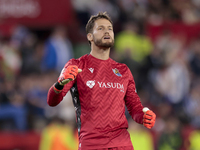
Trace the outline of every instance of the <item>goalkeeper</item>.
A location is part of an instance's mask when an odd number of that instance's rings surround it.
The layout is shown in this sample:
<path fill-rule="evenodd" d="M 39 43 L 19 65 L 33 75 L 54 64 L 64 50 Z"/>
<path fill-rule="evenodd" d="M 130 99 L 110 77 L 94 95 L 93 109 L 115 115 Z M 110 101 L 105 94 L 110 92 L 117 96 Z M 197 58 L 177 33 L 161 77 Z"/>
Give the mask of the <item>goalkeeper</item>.
<path fill-rule="evenodd" d="M 91 52 L 77 59 L 72 59 L 67 62 L 62 71 L 56 83 L 49 89 L 47 101 L 50 106 L 54 106 L 58 105 L 69 90 L 71 93 L 76 112 L 76 118 L 79 136 L 79 150 L 89 150 L 93 149 L 98 150 L 133 150 L 133 148 L 127 128 L 128 128 L 128 123 L 125 114 L 125 104 L 134 121 L 150 129 L 154 126 L 156 116 L 153 111 L 143 107 L 137 94 L 134 79 L 129 69 L 125 64 L 117 63 L 109 57 L 110 49 L 114 44 L 114 35 L 112 22 L 109 16 L 105 13 L 100 13 L 90 18 L 86 26 L 87 38 L 91 47 Z"/>

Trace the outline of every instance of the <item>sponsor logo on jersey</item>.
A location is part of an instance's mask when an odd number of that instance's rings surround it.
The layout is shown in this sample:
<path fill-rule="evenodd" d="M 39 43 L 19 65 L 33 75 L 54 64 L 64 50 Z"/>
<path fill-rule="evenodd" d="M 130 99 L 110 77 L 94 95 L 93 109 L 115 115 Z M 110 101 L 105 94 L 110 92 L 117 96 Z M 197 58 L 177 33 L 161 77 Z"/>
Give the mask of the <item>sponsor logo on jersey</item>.
<path fill-rule="evenodd" d="M 95 84 L 95 80 L 89 80 L 91 81 L 87 81 L 86 84 L 89 88 L 93 88 Z"/>
<path fill-rule="evenodd" d="M 108 83 L 102 82 L 97 82 L 100 88 L 115 88 L 120 89 L 121 92 L 124 92 L 124 88 L 123 84 L 118 83 L 106 82 Z"/>
<path fill-rule="evenodd" d="M 99 87 L 102 88 L 111 88 L 116 89 L 114 88 L 121 90 L 119 91 L 124 92 L 124 88 L 123 84 L 118 83 L 106 82 L 101 82 L 97 81 Z M 88 81 L 87 80 L 86 84 L 89 88 L 93 88 L 95 84 L 95 79 L 94 81 L 92 80 Z"/>
<path fill-rule="evenodd" d="M 94 69 L 95 68 L 88 68 L 91 73 L 93 73 Z"/>
<path fill-rule="evenodd" d="M 119 71 L 119 70 L 115 68 L 116 69 L 112 69 L 115 75 L 122 77 L 122 76 Z"/>

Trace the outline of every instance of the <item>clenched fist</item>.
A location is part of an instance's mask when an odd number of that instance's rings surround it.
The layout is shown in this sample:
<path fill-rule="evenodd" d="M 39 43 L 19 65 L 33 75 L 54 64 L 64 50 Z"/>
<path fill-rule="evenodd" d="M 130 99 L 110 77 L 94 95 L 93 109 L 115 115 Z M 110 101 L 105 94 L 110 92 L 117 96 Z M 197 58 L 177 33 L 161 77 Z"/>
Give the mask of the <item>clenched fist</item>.
<path fill-rule="evenodd" d="M 144 114 L 143 119 L 143 125 L 146 127 L 150 129 L 154 126 L 156 118 L 156 117 L 155 113 L 147 108 L 144 108 L 143 110 Z"/>
<path fill-rule="evenodd" d="M 58 79 L 58 83 L 63 86 L 69 82 L 75 79 L 79 72 L 83 71 L 82 70 L 78 68 L 78 67 L 74 65 L 71 65 L 66 68 L 62 68 L 64 69 L 62 70 L 60 75 Z"/>

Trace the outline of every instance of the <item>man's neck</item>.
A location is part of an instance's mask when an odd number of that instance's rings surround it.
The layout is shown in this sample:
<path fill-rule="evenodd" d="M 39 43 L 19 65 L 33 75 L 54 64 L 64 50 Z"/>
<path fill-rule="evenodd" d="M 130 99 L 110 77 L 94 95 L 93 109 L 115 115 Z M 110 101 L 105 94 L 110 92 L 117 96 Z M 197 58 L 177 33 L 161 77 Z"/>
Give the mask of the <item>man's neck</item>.
<path fill-rule="evenodd" d="M 110 48 L 105 49 L 100 47 L 92 46 L 91 45 L 91 50 L 90 54 L 94 57 L 102 60 L 106 60 L 109 59 L 110 49 Z"/>

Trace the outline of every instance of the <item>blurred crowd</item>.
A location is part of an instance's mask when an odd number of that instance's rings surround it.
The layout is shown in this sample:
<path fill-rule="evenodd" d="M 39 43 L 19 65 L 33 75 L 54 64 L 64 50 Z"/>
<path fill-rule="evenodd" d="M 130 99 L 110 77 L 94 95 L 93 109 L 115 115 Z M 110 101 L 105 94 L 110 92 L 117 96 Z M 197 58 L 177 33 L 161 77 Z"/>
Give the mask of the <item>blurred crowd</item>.
<path fill-rule="evenodd" d="M 69 140 L 63 142 L 66 147 L 68 141 L 68 145 L 77 144 L 77 138 L 75 120 L 75 113 L 69 92 L 58 106 L 53 108 L 48 106 L 46 101 L 48 90 L 52 84 L 56 82 L 58 76 L 65 63 L 72 58 L 77 58 L 90 52 L 90 48 L 86 38 L 85 30 L 85 26 L 90 16 L 96 14 L 100 11 L 107 11 L 113 20 L 115 36 L 115 44 L 111 51 L 111 58 L 119 62 L 124 63 L 129 67 L 134 77 L 136 83 L 137 91 L 143 105 L 148 107 L 156 113 L 157 117 L 156 124 L 151 131 L 146 129 L 140 125 L 139 126 L 132 120 L 127 111 L 127 118 L 129 121 L 129 130 L 135 149 L 141 150 L 145 149 L 154 150 L 200 150 L 200 130 L 200 34 L 188 41 L 187 37 L 176 34 L 169 30 L 163 30 L 154 40 L 148 35 L 147 24 L 158 25 L 168 22 L 178 22 L 182 24 L 192 25 L 200 22 L 200 1 L 196 0 L 97 0 L 93 1 L 89 0 L 71 0 L 76 18 L 76 33 L 68 27 L 61 25 L 56 26 L 47 30 L 42 29 L 38 30 L 21 25 L 14 27 L 10 37 L 0 36 L 0 130 L 12 132 L 25 132 L 31 130 L 41 133 L 41 142 L 40 149 L 48 150 L 47 143 L 54 140 L 47 138 L 47 134 Z M 59 134 L 52 132 L 58 130 Z M 68 134 L 68 138 L 64 137 Z"/>

